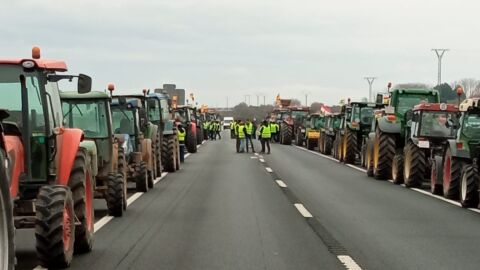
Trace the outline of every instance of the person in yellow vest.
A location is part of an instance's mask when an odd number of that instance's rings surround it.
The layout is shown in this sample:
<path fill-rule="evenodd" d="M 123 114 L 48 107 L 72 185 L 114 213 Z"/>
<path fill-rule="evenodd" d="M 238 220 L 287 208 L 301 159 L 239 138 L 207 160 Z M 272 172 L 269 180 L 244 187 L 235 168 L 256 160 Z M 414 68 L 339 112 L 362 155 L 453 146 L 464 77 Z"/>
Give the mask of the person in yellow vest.
<path fill-rule="evenodd" d="M 202 139 L 207 140 L 208 140 L 208 127 L 210 123 L 210 121 L 206 120 L 206 121 L 202 123 L 203 132 L 204 138 Z"/>
<path fill-rule="evenodd" d="M 270 148 L 271 130 L 271 126 L 266 119 L 265 121 L 263 121 L 261 126 L 259 130 L 259 136 L 261 141 L 262 149 L 261 153 L 265 153 L 265 145 L 266 145 L 268 150 L 267 154 L 270 154 Z"/>
<path fill-rule="evenodd" d="M 277 133 L 276 125 L 275 121 L 271 120 L 269 124 L 271 132 L 271 138 L 270 140 L 272 143 L 275 142 L 275 138 Z"/>
<path fill-rule="evenodd" d="M 219 140 L 221 140 L 220 128 L 221 124 L 220 126 L 220 121 L 216 120 L 216 131 L 215 129 L 216 135 L 214 135 L 219 137 Z"/>
<path fill-rule="evenodd" d="M 236 120 L 234 131 L 234 135 L 236 140 L 236 149 L 237 153 L 239 153 L 240 147 L 240 140 L 238 136 L 238 126 L 240 122 L 240 120 Z"/>
<path fill-rule="evenodd" d="M 230 131 L 231 139 L 234 139 L 235 137 L 235 128 L 236 122 L 234 121 L 232 121 L 230 125 Z"/>
<path fill-rule="evenodd" d="M 211 121 L 209 127 L 209 134 L 210 140 L 214 140 L 214 139 L 216 140 L 215 136 L 214 138 L 215 133 L 214 130 L 215 126 L 215 122 L 213 121 Z"/>
<path fill-rule="evenodd" d="M 246 133 L 246 129 L 245 125 L 243 121 L 241 121 L 237 124 L 236 128 L 236 132 L 238 140 L 236 141 L 238 141 L 237 145 L 239 145 L 238 150 L 237 152 L 242 153 L 246 152 L 245 151 L 245 145 Z"/>
<path fill-rule="evenodd" d="M 177 137 L 179 142 L 180 150 L 179 148 L 180 156 L 180 162 L 184 162 L 185 143 L 186 134 L 186 130 L 183 127 L 183 125 L 179 124 L 177 128 Z"/>
<path fill-rule="evenodd" d="M 249 150 L 249 142 L 250 142 L 253 154 L 254 153 L 255 153 L 254 147 L 252 139 L 253 134 L 254 130 L 254 126 L 252 122 L 248 119 L 247 118 L 245 126 L 246 132 L 246 151 L 248 154 Z"/>

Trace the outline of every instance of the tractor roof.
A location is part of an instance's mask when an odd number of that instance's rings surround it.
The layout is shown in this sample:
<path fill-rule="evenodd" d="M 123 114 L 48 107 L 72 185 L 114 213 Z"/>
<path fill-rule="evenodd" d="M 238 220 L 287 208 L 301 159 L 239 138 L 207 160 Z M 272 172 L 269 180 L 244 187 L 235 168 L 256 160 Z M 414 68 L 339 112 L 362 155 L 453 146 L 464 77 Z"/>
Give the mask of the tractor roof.
<path fill-rule="evenodd" d="M 64 92 L 66 91 L 61 91 L 60 94 L 61 99 L 109 99 L 110 97 L 107 93 L 99 91 L 92 91 L 88 93 L 82 94 L 77 93 L 79 92 L 74 91 L 70 91 Z"/>
<path fill-rule="evenodd" d="M 472 109 L 479 109 L 480 107 L 480 98 L 469 98 L 465 100 L 460 104 L 459 109 L 460 111 L 465 112 Z"/>
<path fill-rule="evenodd" d="M 23 65 L 21 64 L 27 61 L 31 61 L 34 62 L 36 67 L 42 69 L 50 70 L 54 71 L 58 71 L 62 72 L 67 71 L 67 66 L 65 62 L 61 60 L 43 59 L 27 59 L 20 58 L 18 59 L 0 59 L 0 65 Z"/>
<path fill-rule="evenodd" d="M 193 105 L 189 104 L 187 105 L 176 105 L 178 106 L 174 109 L 195 109 L 195 107 Z"/>
<path fill-rule="evenodd" d="M 431 94 L 435 93 L 438 94 L 438 91 L 433 89 L 421 88 L 409 88 L 405 89 L 401 88 L 403 89 L 394 89 L 390 91 L 393 92 L 398 92 L 401 94 Z"/>
<path fill-rule="evenodd" d="M 453 104 L 439 103 L 420 103 L 422 104 L 415 105 L 413 110 L 416 111 L 438 111 L 453 112 L 457 112 L 459 111 L 458 106 Z"/>

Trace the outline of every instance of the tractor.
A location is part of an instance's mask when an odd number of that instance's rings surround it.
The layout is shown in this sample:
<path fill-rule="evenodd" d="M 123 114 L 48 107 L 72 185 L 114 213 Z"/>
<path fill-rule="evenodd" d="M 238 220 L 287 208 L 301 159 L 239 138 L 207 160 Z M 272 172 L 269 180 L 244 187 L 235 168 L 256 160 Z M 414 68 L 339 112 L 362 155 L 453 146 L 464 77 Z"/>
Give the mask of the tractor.
<path fill-rule="evenodd" d="M 174 118 L 176 125 L 182 124 L 186 131 L 186 135 L 185 144 L 187 151 L 191 153 L 197 153 L 197 133 L 200 128 L 197 124 L 197 118 L 196 109 L 191 105 L 181 105 L 174 107 L 173 112 Z"/>
<path fill-rule="evenodd" d="M 112 121 L 115 137 L 119 142 L 124 150 L 127 167 L 127 180 L 136 184 L 136 190 L 139 192 L 147 192 L 149 188 L 153 187 L 155 178 L 154 171 L 154 165 L 152 145 L 151 139 L 145 138 L 145 134 L 148 130 L 149 124 L 146 117 L 146 112 L 141 100 L 141 96 L 112 96 L 111 108 L 112 114 Z"/>
<path fill-rule="evenodd" d="M 70 128 L 79 128 L 83 130 L 84 134 L 84 139 L 80 144 L 81 147 L 86 149 L 91 161 L 91 175 L 95 180 L 94 182 L 95 198 L 102 198 L 106 200 L 109 215 L 120 217 L 126 209 L 127 191 L 125 158 L 124 149 L 118 145 L 118 141 L 114 138 L 111 121 L 110 98 L 108 94 L 96 91 L 85 94 L 79 94 L 75 92 L 61 92 L 60 97 L 62 101 L 63 115 L 65 121 L 65 125 Z"/>
<path fill-rule="evenodd" d="M 176 127 L 171 116 L 171 100 L 167 93 L 156 92 L 154 93 L 148 93 L 145 97 L 149 120 L 153 124 L 159 127 L 158 130 L 161 135 L 160 136 L 161 143 L 159 151 L 161 152 L 160 156 L 161 164 L 163 165 L 163 169 L 169 172 L 174 172 L 180 169 L 179 144 L 176 133 Z"/>
<path fill-rule="evenodd" d="M 389 84 L 388 103 L 389 104 L 374 117 L 375 122 L 372 126 L 373 130 L 368 134 L 366 153 L 367 175 L 373 176 L 377 179 L 386 180 L 391 178 L 392 172 L 392 164 L 395 155 L 403 152 L 406 140 L 406 120 L 405 116 L 407 111 L 411 110 L 416 105 L 420 103 L 440 103 L 440 98 L 438 92 L 432 89 L 395 89 L 390 91 L 391 84 Z M 383 99 L 385 94 L 381 94 Z"/>
<path fill-rule="evenodd" d="M 67 71 L 65 61 L 41 59 L 39 47 L 33 47 L 31 58 L 0 60 L 0 92 L 2 96 L 0 100 L 0 121 L 2 125 L 2 133 L 0 163 L 3 168 L 0 177 L 2 184 L 2 198 L 5 194 L 5 181 L 9 181 L 10 196 L 1 199 L 5 208 L 1 211 L 12 215 L 7 200 L 12 197 L 13 207 L 13 216 L 1 220 L 2 228 L 2 247 L 0 252 L 4 254 L 2 264 L 9 263 L 8 267 L 12 268 L 12 237 L 11 225 L 12 217 L 16 229 L 35 228 L 36 249 L 40 265 L 49 268 L 62 268 L 70 266 L 74 253 L 83 253 L 91 251 L 93 244 L 94 222 L 93 193 L 93 183 L 87 151 L 79 145 L 83 139 L 83 133 L 81 129 L 63 127 L 63 116 L 57 81 L 78 79 L 77 89 L 78 93 L 89 93 L 91 88 L 91 78 L 85 75 L 65 75 L 58 73 Z"/>
<path fill-rule="evenodd" d="M 341 160 L 348 164 L 355 164 L 357 157 L 362 155 L 360 155 L 363 145 L 364 139 L 369 133 L 373 117 L 373 110 L 377 107 L 375 103 L 361 102 L 353 102 L 342 106 L 342 111 L 343 117 L 340 124 L 341 128 L 337 131 L 338 145 L 337 143 L 338 153 L 337 159 Z"/>
<path fill-rule="evenodd" d="M 320 130 L 324 125 L 324 116 L 318 113 L 314 113 L 307 116 L 304 120 L 301 129 L 298 133 L 300 136 L 297 135 L 298 140 L 301 140 L 303 146 L 303 140 L 305 143 L 305 145 L 308 150 L 314 150 L 314 148 L 318 146 L 318 143 L 320 135 Z"/>
<path fill-rule="evenodd" d="M 342 116 L 342 114 L 338 113 L 328 114 L 323 118 L 325 118 L 323 127 L 320 130 L 320 136 L 318 140 L 319 152 L 328 155 L 332 154 L 334 139 L 335 141 L 335 136 L 337 132 L 340 127 Z"/>
<path fill-rule="evenodd" d="M 461 113 L 459 129 L 456 138 L 448 141 L 448 145 L 443 158 L 443 191 L 445 197 L 453 199 L 459 198 L 460 202 L 463 207 L 478 207 L 479 199 L 479 188 L 480 136 L 480 98 L 469 98 L 462 102 L 459 107 Z"/>
<path fill-rule="evenodd" d="M 431 182 L 431 191 L 435 194 L 442 194 L 442 170 L 440 170 L 442 162 L 442 156 L 447 147 L 448 140 L 455 139 L 458 123 L 458 119 L 459 113 L 457 105 L 440 103 L 421 103 L 405 114 L 406 125 L 405 132 L 405 140 L 403 151 L 397 151 L 393 159 L 392 168 L 392 175 L 393 183 L 398 184 L 405 183 L 405 187 L 419 187 L 423 185 L 424 180 L 430 178 Z"/>

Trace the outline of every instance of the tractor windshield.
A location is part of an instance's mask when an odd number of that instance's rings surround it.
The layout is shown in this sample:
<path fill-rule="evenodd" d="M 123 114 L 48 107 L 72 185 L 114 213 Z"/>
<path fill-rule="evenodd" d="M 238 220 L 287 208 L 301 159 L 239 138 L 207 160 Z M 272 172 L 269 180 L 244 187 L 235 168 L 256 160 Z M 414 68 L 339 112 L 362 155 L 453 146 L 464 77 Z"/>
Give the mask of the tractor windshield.
<path fill-rule="evenodd" d="M 112 106 L 112 123 L 115 134 L 127 134 L 135 137 L 135 126 L 137 121 L 136 117 L 136 109 L 132 108 L 128 109 L 121 106 Z"/>
<path fill-rule="evenodd" d="M 31 126 L 31 132 L 35 135 L 39 135 L 38 133 L 45 135 L 46 133 L 46 125 L 45 121 L 43 101 L 41 97 L 40 86 L 36 72 L 28 73 L 24 73 L 21 67 L 14 65 L 0 65 L 0 109 L 5 109 L 9 111 L 10 116 L 3 121 L 8 122 L 17 126 L 21 131 L 23 126 L 22 119 L 22 95 L 20 79 L 20 75 L 24 75 L 26 79 L 26 85 L 28 96 L 28 107 L 24 110 L 28 112 Z"/>
<path fill-rule="evenodd" d="M 341 123 L 342 119 L 340 116 L 337 116 L 333 118 L 333 122 L 332 127 L 333 129 L 337 129 L 340 128 Z"/>
<path fill-rule="evenodd" d="M 409 110 L 410 110 L 416 105 L 422 103 L 420 102 L 433 103 L 438 102 L 436 96 L 432 95 L 410 94 L 403 94 L 398 96 L 398 104 L 396 108 L 397 113 L 402 114 L 403 114 Z"/>
<path fill-rule="evenodd" d="M 356 106 L 353 108 L 352 117 L 352 121 L 354 121 L 363 125 L 370 125 L 372 121 L 373 117 L 373 108 L 369 107 L 360 107 Z"/>
<path fill-rule="evenodd" d="M 107 124 L 109 120 L 107 114 L 107 106 L 105 101 L 85 100 L 62 100 L 62 107 L 66 124 L 69 128 L 79 128 L 83 130 L 86 138 L 105 138 L 109 136 Z"/>
<path fill-rule="evenodd" d="M 454 138 L 456 133 L 455 127 L 457 122 L 458 122 L 456 113 L 441 112 L 435 111 L 423 111 L 421 115 L 421 119 L 419 136 L 435 137 L 448 138 Z"/>
<path fill-rule="evenodd" d="M 315 129 L 321 129 L 324 125 L 324 118 L 320 117 L 314 117 L 316 118 L 312 118 L 312 127 Z"/>
<path fill-rule="evenodd" d="M 301 119 L 306 117 L 307 116 L 309 112 L 307 111 L 292 111 L 292 118 L 295 119 Z"/>
<path fill-rule="evenodd" d="M 478 114 L 466 114 L 464 118 L 462 126 L 462 133 L 467 137 L 473 139 L 480 139 L 480 115 Z"/>
<path fill-rule="evenodd" d="M 186 123 L 188 120 L 188 116 L 185 109 L 180 109 L 175 111 L 175 121 L 177 122 Z"/>

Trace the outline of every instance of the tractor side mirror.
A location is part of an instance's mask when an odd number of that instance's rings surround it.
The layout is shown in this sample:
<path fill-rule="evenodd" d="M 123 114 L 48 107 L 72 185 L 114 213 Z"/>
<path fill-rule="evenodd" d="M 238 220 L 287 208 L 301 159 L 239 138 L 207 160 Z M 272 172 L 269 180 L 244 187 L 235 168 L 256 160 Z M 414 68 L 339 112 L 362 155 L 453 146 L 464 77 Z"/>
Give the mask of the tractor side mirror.
<path fill-rule="evenodd" d="M 78 78 L 77 89 L 78 93 L 83 94 L 88 93 L 91 91 L 92 81 L 91 77 L 87 75 L 83 74 L 79 74 Z"/>

